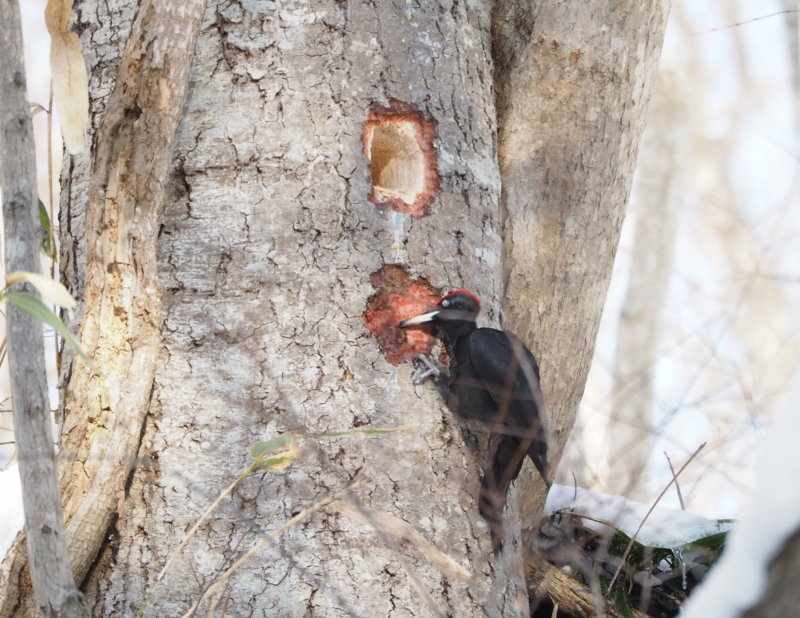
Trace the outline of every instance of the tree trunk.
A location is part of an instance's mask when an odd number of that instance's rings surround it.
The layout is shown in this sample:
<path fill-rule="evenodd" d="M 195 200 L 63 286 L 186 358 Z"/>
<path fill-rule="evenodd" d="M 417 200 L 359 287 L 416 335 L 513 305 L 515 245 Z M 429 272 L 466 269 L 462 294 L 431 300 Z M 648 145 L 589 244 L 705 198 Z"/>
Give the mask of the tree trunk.
<path fill-rule="evenodd" d="M 320 2 L 210 6 L 193 68 L 193 88 L 177 144 L 171 196 L 164 217 L 158 247 L 165 305 L 162 354 L 139 458 L 150 465 L 137 468 L 116 532 L 88 585 L 99 615 L 135 612 L 151 590 L 145 615 L 180 615 L 190 609 L 210 583 L 262 537 L 321 498 L 348 485 L 359 471 L 364 482 L 354 498 L 366 507 L 398 516 L 473 575 L 470 584 L 451 578 L 405 542 L 328 508 L 295 526 L 239 569 L 226 589 L 228 615 L 387 615 L 404 607 L 414 614 L 475 615 L 486 607 L 496 614 L 522 614 L 527 604 L 521 572 L 488 571 L 489 537 L 475 507 L 480 475 L 455 423 L 431 386 L 416 397 L 406 367 L 389 365 L 362 318 L 383 265 L 396 264 L 440 287 L 469 286 L 495 307 L 499 299 L 498 183 L 489 60 L 488 9 L 463 6 L 411 8 L 404 3 Z M 418 111 L 438 123 L 436 143 L 441 190 L 429 217 L 417 218 L 369 203 L 373 173 L 362 151 L 362 130 L 374 106 Z M 358 427 L 388 427 L 416 423 L 412 431 L 370 439 L 302 440 L 303 454 L 287 470 L 246 478 L 189 544 L 156 589 L 156 577 L 173 548 L 212 500 L 249 464 L 248 445 L 290 429 L 305 434 Z"/>
<path fill-rule="evenodd" d="M 502 555 L 491 556 L 489 535 L 475 505 L 481 478 L 472 434 L 462 429 L 433 386 L 412 387 L 404 349 L 391 321 L 378 328 L 384 305 L 407 300 L 409 291 L 468 288 L 482 297 L 488 323 L 497 325 L 503 289 L 503 223 L 507 226 L 512 299 L 521 300 L 522 251 L 541 250 L 518 236 L 531 211 L 519 198 L 525 169 L 505 166 L 510 189 L 501 213 L 489 3 L 315 2 L 210 3 L 198 39 L 189 97 L 176 142 L 172 177 L 158 239 L 158 264 L 164 307 L 159 356 L 136 466 L 84 586 L 97 616 L 134 614 L 146 602 L 143 616 L 182 615 L 238 558 L 293 517 L 304 517 L 238 568 L 221 594 L 200 605 L 200 614 L 219 607 L 232 616 L 295 615 L 525 615 L 528 611 L 519 539 L 520 520 L 513 496 L 506 516 L 507 536 Z M 640 115 L 664 17 L 655 11 L 629 35 L 624 18 L 615 18 L 612 32 L 635 47 L 619 76 L 616 67 L 592 94 L 596 122 L 608 96 L 625 121 L 582 141 L 569 134 L 570 149 L 596 145 L 607 163 L 584 177 L 592 197 L 608 189 L 617 224 L 627 190 L 627 165 L 638 140 Z M 134 12 L 120 3 L 85 0 L 76 9 L 90 68 L 93 112 L 99 119 Z M 413 429 L 381 436 L 301 439 L 302 454 L 284 470 L 245 477 L 194 535 L 160 582 L 157 575 L 194 522 L 251 462 L 248 445 L 290 430 L 302 435 L 353 428 L 392 427 L 413 423 Z M 588 310 L 601 307 L 606 285 L 592 280 L 576 325 L 554 321 L 538 340 L 545 368 L 561 362 L 572 380 L 562 393 L 551 369 L 549 388 L 555 389 L 557 454 L 570 427 L 562 413 L 581 393 L 586 372 L 553 343 L 578 331 L 584 334 L 568 348 L 590 359 L 595 315 Z M 89 158 L 75 160 L 66 173 L 63 273 L 75 290 L 88 289 L 97 275 L 82 266 L 93 250 L 82 244 Z M 617 227 L 599 225 L 585 254 L 613 256 Z M 495 73 L 508 96 L 515 78 L 536 79 L 506 58 Z M 361 482 L 345 504 L 313 505 L 348 486 L 357 475 Z M 571 215 L 583 226 L 594 199 L 575 204 Z M 530 338 L 532 321 L 511 315 L 511 326 Z M 548 307 L 563 288 L 545 286 Z M 526 33 L 510 32 L 519 49 L 526 48 Z M 564 164 L 554 160 L 554 178 L 563 178 Z M 591 44 L 618 45 L 617 39 L 597 38 Z M 569 263 L 572 245 L 548 249 L 564 252 Z M 584 59 L 580 74 L 595 75 Z M 541 60 L 564 66 L 559 55 Z M 636 105 L 617 102 L 635 95 Z"/>
<path fill-rule="evenodd" d="M 203 10 L 204 2 L 153 2 L 145 0 L 133 24 L 122 57 L 116 83 L 97 132 L 88 189 L 76 198 L 83 201 L 83 224 L 77 233 L 85 237 L 85 286 L 79 288 L 69 272 L 61 273 L 85 301 L 80 337 L 93 362 L 70 364 L 60 443 L 60 472 L 70 560 L 75 579 L 83 582 L 113 524 L 134 464 L 152 389 L 161 331 L 161 302 L 155 253 L 155 243 L 172 156 L 172 143 L 183 106 L 194 40 Z M 20 537 L 4 561 L 0 615 L 35 613 Z"/>
<path fill-rule="evenodd" d="M 85 582 L 96 615 L 133 614 L 148 598 L 144 615 L 180 615 L 191 607 L 217 575 L 266 534 L 325 495 L 345 487 L 359 471 L 363 480 L 356 496 L 366 507 L 398 516 L 473 576 L 467 583 L 428 560 L 409 534 L 397 536 L 330 509 L 309 517 L 241 567 L 228 584 L 228 615 L 295 615 L 300 613 L 386 615 L 395 607 L 423 614 L 525 614 L 527 606 L 518 542 L 491 569 L 488 532 L 475 507 L 480 475 L 474 456 L 436 390 L 428 385 L 415 394 L 407 367 L 390 365 L 362 319 L 384 264 L 400 264 L 412 277 L 425 276 L 438 288 L 470 287 L 492 308 L 500 304 L 500 246 L 488 7 L 438 6 L 410 9 L 406 4 L 317 2 L 303 5 L 212 5 L 207 12 L 196 55 L 191 94 L 175 150 L 173 179 L 157 245 L 164 306 L 161 354 L 136 467 L 104 547 Z M 438 123 L 435 140 L 441 189 L 428 217 L 414 218 L 370 203 L 372 173 L 362 150 L 362 131 L 375 105 Z M 413 422 L 416 429 L 382 437 L 303 440 L 304 455 L 285 471 L 245 479 L 190 543 L 157 587 L 157 574 L 192 523 L 249 463 L 248 444 L 286 430 L 309 433 L 358 427 L 395 426 Z M 93 110 L 97 114 L 133 14 L 113 3 L 82 2 L 77 8 L 91 72 Z M 87 166 L 78 161 L 68 170 L 65 230 L 72 231 L 64 273 L 78 290 L 96 277 L 80 264 L 90 247 L 81 247 Z"/>
<path fill-rule="evenodd" d="M 662 42 L 670 0 L 587 3 L 574 0 L 556 4 L 503 0 L 496 3 L 493 24 L 502 191 L 505 301 L 505 324 L 525 341 L 539 359 L 551 430 L 550 459 L 556 466 L 573 425 L 587 377 L 631 183 L 634 164 Z M 545 491 L 534 475 L 522 476 L 526 518 L 534 526 L 544 503 Z"/>
<path fill-rule="evenodd" d="M 746 612 L 742 618 L 779 618 L 795 614 L 800 606 L 800 588 L 796 585 L 800 575 L 800 530 L 796 530 L 791 536 L 771 563 L 768 570 L 766 587 L 757 605 Z"/>
<path fill-rule="evenodd" d="M 6 306 L 6 333 L 3 343 L 4 352 L 7 342 L 15 436 L 25 516 L 26 552 L 19 548 L 20 557 L 29 561 L 36 605 L 46 616 L 79 617 L 85 614 L 86 608 L 82 594 L 77 589 L 71 572 L 57 474 L 51 415 L 47 391 L 42 326 L 42 322 L 7 301 Z M 0 0 L 0 55 L 3 59 L 0 69 L 0 187 L 2 191 L 2 212 L 5 274 L 21 271 L 39 273 L 41 236 L 37 226 L 36 172 L 32 124 L 26 94 L 22 33 L 18 2 Z M 30 294 L 34 290 L 28 285 L 24 291 Z"/>

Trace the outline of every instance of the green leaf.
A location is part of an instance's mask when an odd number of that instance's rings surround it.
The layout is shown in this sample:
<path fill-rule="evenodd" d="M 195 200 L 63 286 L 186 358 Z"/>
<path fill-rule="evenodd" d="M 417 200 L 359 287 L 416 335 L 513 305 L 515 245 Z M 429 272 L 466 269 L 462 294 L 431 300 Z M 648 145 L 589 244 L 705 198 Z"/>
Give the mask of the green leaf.
<path fill-rule="evenodd" d="M 6 296 L 7 300 L 18 308 L 44 323 L 50 326 L 63 337 L 65 341 L 73 347 L 84 361 L 88 362 L 88 359 L 81 347 L 79 341 L 67 328 L 57 315 L 38 298 L 32 294 L 25 292 L 9 292 Z"/>
<path fill-rule="evenodd" d="M 633 541 L 631 548 L 626 559 L 626 564 L 632 570 L 651 570 L 657 566 L 662 560 L 672 555 L 672 550 L 666 548 L 650 547 L 645 546 L 637 541 Z M 621 557 L 624 553 L 632 539 L 626 533 L 619 529 L 615 529 L 615 533 L 610 542 L 608 551 L 612 555 Z"/>
<path fill-rule="evenodd" d="M 685 547 L 690 548 L 704 548 L 716 552 L 720 552 L 725 546 L 728 534 L 735 520 L 727 519 L 720 519 L 715 521 L 720 531 L 692 541 L 686 544 Z"/>
<path fill-rule="evenodd" d="M 38 273 L 23 271 L 13 271 L 15 272 L 5 275 L 5 282 L 6 288 L 17 283 L 29 283 L 35 287 L 43 302 L 57 305 L 70 309 L 76 306 L 76 301 L 62 284 Z"/>
<path fill-rule="evenodd" d="M 301 452 L 300 448 L 298 447 L 295 434 L 291 432 L 286 432 L 271 440 L 262 442 L 257 442 L 251 446 L 251 454 L 256 460 L 249 470 L 252 472 L 267 470 L 280 470 L 288 467 Z"/>
<path fill-rule="evenodd" d="M 278 470 L 287 467 L 294 458 L 280 457 L 275 457 L 277 458 L 261 459 L 257 460 L 255 464 L 250 468 L 252 472 L 275 470 Z"/>
<path fill-rule="evenodd" d="M 636 553 L 637 551 L 642 552 L 644 551 L 644 546 L 636 540 L 631 543 L 631 537 L 629 536 L 623 531 L 617 528 L 614 528 L 615 532 L 610 542 L 608 551 L 613 555 L 621 557 L 627 549 L 628 545 L 631 544 L 630 554 Z"/>
<path fill-rule="evenodd" d="M 717 552 L 724 548 L 727 539 L 728 531 L 720 532 L 698 539 L 686 544 L 686 547 L 702 547 Z"/>
<path fill-rule="evenodd" d="M 53 251 L 52 234 L 52 228 L 50 219 L 46 208 L 41 199 L 38 199 L 38 210 L 40 222 L 45 232 L 45 236 L 42 242 L 41 249 L 46 255 L 51 256 Z"/>
<path fill-rule="evenodd" d="M 626 618 L 634 618 L 633 608 L 633 604 L 628 591 L 621 586 L 616 586 L 613 592 L 612 597 L 615 606 L 618 614 Z"/>
<path fill-rule="evenodd" d="M 251 456 L 257 460 L 269 455 L 280 449 L 286 448 L 294 439 L 294 434 L 291 432 L 286 432 L 273 439 L 266 441 L 257 442 L 251 445 L 250 452 Z"/>

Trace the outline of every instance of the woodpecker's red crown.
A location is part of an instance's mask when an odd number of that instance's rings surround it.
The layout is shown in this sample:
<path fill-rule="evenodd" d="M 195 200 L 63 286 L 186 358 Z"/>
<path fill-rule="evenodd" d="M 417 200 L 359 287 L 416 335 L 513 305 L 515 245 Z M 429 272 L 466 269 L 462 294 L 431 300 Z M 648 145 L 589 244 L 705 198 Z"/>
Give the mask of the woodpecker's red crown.
<path fill-rule="evenodd" d="M 467 297 L 472 300 L 477 308 L 479 309 L 481 304 L 477 296 L 470 292 L 462 289 L 463 290 L 456 290 L 451 292 L 446 295 L 437 303 L 437 307 L 447 306 L 450 302 L 458 297 Z M 447 304 L 443 304 L 445 300 L 449 302 Z"/>

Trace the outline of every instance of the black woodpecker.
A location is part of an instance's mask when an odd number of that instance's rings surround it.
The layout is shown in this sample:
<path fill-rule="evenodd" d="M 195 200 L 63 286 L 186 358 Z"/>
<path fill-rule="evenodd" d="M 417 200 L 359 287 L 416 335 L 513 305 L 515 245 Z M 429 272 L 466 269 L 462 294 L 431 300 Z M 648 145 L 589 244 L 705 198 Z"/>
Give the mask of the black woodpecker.
<path fill-rule="evenodd" d="M 510 483 L 518 476 L 525 456 L 529 456 L 549 488 L 546 432 L 543 420 L 544 404 L 538 367 L 535 358 L 523 343 L 510 332 L 491 328 L 478 328 L 476 322 L 480 307 L 479 299 L 470 292 L 459 290 L 445 295 L 431 311 L 399 322 L 402 329 L 424 324 L 432 325 L 447 347 L 450 368 L 446 383 L 454 399 L 454 412 L 466 419 L 477 421 L 490 435 L 490 462 L 484 473 L 479 500 L 480 512 L 489 525 L 495 549 L 499 549 L 502 533 L 501 517 Z M 437 371 L 429 361 L 425 361 L 431 368 L 422 378 Z"/>

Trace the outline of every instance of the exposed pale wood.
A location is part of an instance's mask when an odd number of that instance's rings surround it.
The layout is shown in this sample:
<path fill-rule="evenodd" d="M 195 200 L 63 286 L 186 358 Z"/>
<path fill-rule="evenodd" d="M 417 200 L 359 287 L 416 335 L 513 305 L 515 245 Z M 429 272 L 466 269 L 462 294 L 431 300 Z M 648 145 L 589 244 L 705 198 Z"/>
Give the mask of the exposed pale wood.
<path fill-rule="evenodd" d="M 86 611 L 83 596 L 76 587 L 71 572 L 56 467 L 50 408 L 47 391 L 42 323 L 8 302 L 6 306 L 6 338 L 10 375 L 15 439 L 25 515 L 26 542 L 17 551 L 30 562 L 36 605 L 46 616 L 81 617 Z M 32 124 L 27 99 L 19 5 L 16 0 L 0 0 L 0 125 L 0 189 L 3 201 L 4 253 L 6 274 L 16 271 L 40 272 L 41 229 L 38 223 L 37 191 Z M 17 285 L 11 289 L 33 291 L 33 287 Z"/>
<path fill-rule="evenodd" d="M 249 479 L 232 495 L 232 505 L 207 523 L 168 572 L 148 608 L 157 615 L 179 615 L 198 599 L 209 573 L 235 561 L 260 529 L 286 520 L 322 492 L 361 470 L 371 481 L 363 502 L 402 518 L 474 575 L 471 584 L 450 580 L 413 552 L 399 552 L 337 514 L 288 530 L 281 546 L 263 560 L 245 563 L 230 582 L 233 607 L 304 615 L 388 615 L 396 606 L 427 615 L 420 589 L 451 615 L 526 615 L 527 609 L 515 498 L 506 513 L 510 538 L 500 559 L 494 559 L 474 501 L 481 478 L 469 442 L 433 387 L 414 395 L 407 367 L 390 367 L 360 318 L 372 289 L 369 276 L 386 263 L 399 263 L 441 288 L 470 288 L 484 300 L 483 323 L 497 324 L 502 296 L 500 187 L 497 160 L 489 3 L 312 2 L 218 3 L 210 7 L 198 47 L 192 91 L 176 144 L 174 177 L 159 244 L 161 277 L 166 291 L 162 354 L 139 455 L 154 464 L 134 470 L 124 510 L 87 585 L 98 600 L 97 614 L 133 610 L 144 597 L 170 549 L 218 492 L 242 469 L 248 443 L 286 428 L 322 431 L 358 425 L 419 423 L 418 431 L 377 440 L 324 442 L 284 473 Z M 360 133 L 372 104 L 386 105 L 391 97 L 413 104 L 438 124 L 436 146 L 442 190 L 427 217 L 411 221 L 406 215 L 377 210 L 368 200 L 371 174 L 361 150 Z M 89 59 L 94 106 L 104 105 L 101 85 L 114 73 L 115 37 L 127 28 L 124 2 L 85 0 L 81 13 L 82 32 L 104 50 Z M 85 275 L 88 312 L 92 280 L 125 272 L 113 264 L 110 272 L 79 267 L 82 189 L 86 171 L 69 169 L 67 226 L 73 239 L 64 264 L 78 288 Z M 547 356 L 551 372 L 557 358 L 577 367 L 592 354 L 587 336 L 574 343 L 580 354 Z M 646 44 L 621 71 L 644 72 L 655 45 Z M 585 94 L 573 86 L 585 108 L 592 96 L 631 96 L 605 85 Z M 602 305 L 605 288 L 598 284 L 585 291 L 589 308 Z M 604 173 L 617 180 L 621 167 L 609 163 L 589 179 L 598 185 Z M 510 62 L 495 75 L 508 87 L 518 76 Z M 595 138 L 614 142 L 606 153 L 613 158 L 624 138 L 613 132 Z M 555 160 L 552 192 L 570 180 Z M 567 370 L 572 390 L 582 391 L 580 370 Z M 529 32 L 509 33 L 520 50 L 526 48 Z M 559 127 L 553 127 L 548 153 L 559 147 Z M 565 133 L 572 152 L 587 145 Z M 508 217 L 508 235 L 518 230 L 516 212 Z M 90 261 L 97 248 L 90 236 L 84 247 Z M 66 433 L 86 431 L 67 418 Z M 524 319 L 510 326 L 528 337 Z M 90 201 L 86 225 L 97 225 Z M 558 54 L 541 65 L 561 67 Z M 554 97 L 546 103 L 554 110 L 564 101 Z M 608 79 L 624 82 L 612 66 Z M 594 75 L 584 59 L 582 76 Z M 572 245 L 555 249 L 571 256 Z M 93 139 L 103 153 L 101 133 Z M 591 44 L 610 44 L 601 36 Z"/>
<path fill-rule="evenodd" d="M 598 607 L 598 602 L 590 589 L 560 569 L 549 563 L 542 561 L 531 561 L 526 566 L 526 578 L 529 585 L 533 605 L 545 599 L 558 606 L 559 610 L 574 618 L 593 618 L 597 616 L 605 616 L 615 618 L 620 616 L 615 607 L 604 599 L 604 607 Z M 647 614 L 633 609 L 633 617 L 638 618 L 646 618 Z"/>
<path fill-rule="evenodd" d="M 107 550 L 86 582 L 86 592 L 97 599 L 95 615 L 135 612 L 170 553 L 199 515 L 242 469 L 250 443 L 284 429 L 315 431 L 416 423 L 417 429 L 375 439 L 336 439 L 313 445 L 287 471 L 246 479 L 200 529 L 165 574 L 144 615 L 180 616 L 201 596 L 208 568 L 224 570 L 252 546 L 253 537 L 273 529 L 360 469 L 369 480 L 359 501 L 405 520 L 433 544 L 476 575 L 469 583 L 445 576 L 418 551 L 336 513 L 320 515 L 288 530 L 282 541 L 241 566 L 229 583 L 231 614 L 265 613 L 384 616 L 396 605 L 425 616 L 436 605 L 453 615 L 524 615 L 527 602 L 518 542 L 501 560 L 493 561 L 489 536 L 475 505 L 481 477 L 476 459 L 436 388 L 428 384 L 415 394 L 408 365 L 394 367 L 387 363 L 361 316 L 373 291 L 369 276 L 385 263 L 399 263 L 443 288 L 468 287 L 481 296 L 487 309 L 481 319 L 496 324 L 500 295 L 499 177 L 496 160 L 488 3 L 422 3 L 321 0 L 286 2 L 215 2 L 209 6 L 197 48 L 192 85 L 175 148 L 173 176 L 158 249 L 164 300 L 163 346 L 139 456 L 142 465 L 135 470 L 122 514 L 111 530 Z M 412 104 L 437 125 L 435 145 L 443 189 L 423 219 L 377 209 L 368 199 L 372 174 L 360 139 L 372 105 L 387 106 L 391 98 Z M 118 51 L 113 42 L 128 28 L 124 1 L 83 1 L 77 18 L 87 50 L 93 109 L 101 108 Z M 80 235 L 85 171 L 78 163 L 67 171 L 66 238 L 66 275 L 80 287 Z M 518 520 L 509 513 L 511 535 L 519 536 Z"/>

